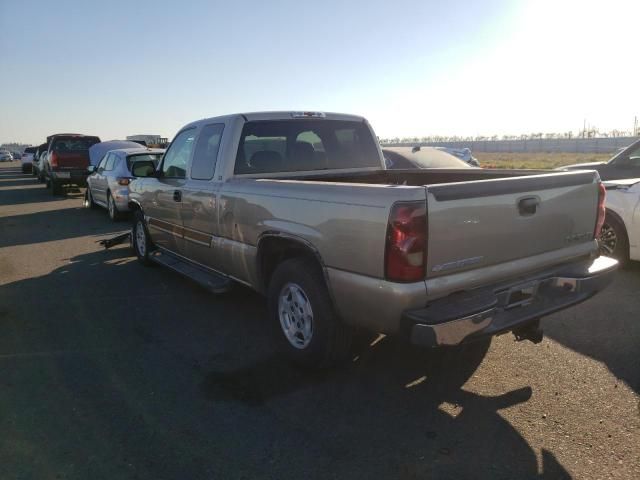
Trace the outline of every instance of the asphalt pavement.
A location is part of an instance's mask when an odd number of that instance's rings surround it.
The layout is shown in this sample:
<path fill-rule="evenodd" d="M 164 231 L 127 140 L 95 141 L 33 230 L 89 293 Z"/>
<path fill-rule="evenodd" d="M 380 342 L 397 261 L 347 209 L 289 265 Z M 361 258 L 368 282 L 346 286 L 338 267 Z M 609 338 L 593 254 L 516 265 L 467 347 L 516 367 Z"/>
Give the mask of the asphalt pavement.
<path fill-rule="evenodd" d="M 621 271 L 610 289 L 579 306 L 548 317 L 542 322 L 546 336 L 542 343 L 516 342 L 510 334 L 495 338 L 486 353 L 480 344 L 454 357 L 443 357 L 390 338 L 364 339 L 360 354 L 341 369 L 313 374 L 291 367 L 274 349 L 273 328 L 265 319 L 265 301 L 242 286 L 217 297 L 168 270 L 140 266 L 126 245 L 105 252 L 96 242 L 128 227 L 127 222 L 111 223 L 105 210 L 83 210 L 80 189 L 56 198 L 16 163 L 0 164 L 0 479 L 341 479 L 428 478 L 475 479 L 640 478 L 640 264 Z"/>

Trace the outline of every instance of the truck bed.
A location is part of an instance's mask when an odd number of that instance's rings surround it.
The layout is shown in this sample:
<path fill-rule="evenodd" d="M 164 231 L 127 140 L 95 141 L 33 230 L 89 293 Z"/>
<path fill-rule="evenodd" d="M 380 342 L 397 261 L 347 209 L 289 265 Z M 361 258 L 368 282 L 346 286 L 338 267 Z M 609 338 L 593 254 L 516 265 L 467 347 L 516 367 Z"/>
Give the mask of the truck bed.
<path fill-rule="evenodd" d="M 596 249 L 593 237 L 598 199 L 597 173 L 591 171 L 575 172 L 554 172 L 530 170 L 433 169 L 429 170 L 386 170 L 338 174 L 288 175 L 257 180 L 255 184 L 269 185 L 277 189 L 281 198 L 289 197 L 304 198 L 316 204 L 298 205 L 297 209 L 333 209 L 329 204 L 351 205 L 351 196 L 361 204 L 391 207 L 392 192 L 396 192 L 396 201 L 406 201 L 410 190 L 414 200 L 418 198 L 426 199 L 428 248 L 425 279 L 432 279 L 517 261 L 536 267 L 534 257 L 552 252 L 567 260 L 590 253 Z M 331 233 L 356 239 L 357 233 L 349 228 L 344 232 L 334 227 Z M 351 216 L 344 207 L 335 211 L 334 217 Z M 310 216 L 305 217 L 301 210 L 300 222 L 309 221 Z M 356 251 L 351 258 L 359 257 Z"/>

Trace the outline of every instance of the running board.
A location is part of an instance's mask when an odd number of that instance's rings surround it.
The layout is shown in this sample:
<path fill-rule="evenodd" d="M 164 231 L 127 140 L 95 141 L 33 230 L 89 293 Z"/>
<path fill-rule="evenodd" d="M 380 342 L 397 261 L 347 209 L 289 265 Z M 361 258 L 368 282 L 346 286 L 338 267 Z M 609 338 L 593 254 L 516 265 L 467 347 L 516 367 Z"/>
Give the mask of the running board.
<path fill-rule="evenodd" d="M 149 256 L 150 260 L 155 262 L 187 277 L 214 293 L 224 293 L 230 289 L 232 282 L 231 280 L 219 274 L 207 270 L 191 263 L 177 256 L 165 251 L 155 250 Z"/>

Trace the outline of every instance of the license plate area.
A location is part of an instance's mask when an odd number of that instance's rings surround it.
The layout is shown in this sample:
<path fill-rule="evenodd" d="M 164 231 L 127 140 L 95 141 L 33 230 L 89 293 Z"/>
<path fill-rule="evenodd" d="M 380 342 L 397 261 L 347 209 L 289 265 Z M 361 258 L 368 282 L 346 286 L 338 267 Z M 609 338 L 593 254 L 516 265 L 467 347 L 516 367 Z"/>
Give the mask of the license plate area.
<path fill-rule="evenodd" d="M 57 172 L 57 176 L 60 178 L 64 178 L 66 179 L 70 178 L 70 172 Z"/>
<path fill-rule="evenodd" d="M 506 303 L 504 308 L 508 310 L 509 309 L 526 306 L 530 304 L 534 301 L 537 294 L 540 282 L 531 282 L 526 284 L 513 287 L 509 289 L 506 298 Z"/>

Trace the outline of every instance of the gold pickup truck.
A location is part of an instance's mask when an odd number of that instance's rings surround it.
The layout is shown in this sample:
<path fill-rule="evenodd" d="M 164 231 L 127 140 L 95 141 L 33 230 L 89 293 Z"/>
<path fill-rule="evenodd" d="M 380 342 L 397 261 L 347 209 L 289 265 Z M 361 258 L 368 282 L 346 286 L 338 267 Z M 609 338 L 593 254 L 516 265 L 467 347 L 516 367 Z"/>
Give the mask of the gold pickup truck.
<path fill-rule="evenodd" d="M 131 237 L 138 259 L 145 264 L 157 262 L 189 277 L 215 292 L 223 292 L 236 281 L 268 296 L 269 320 L 280 326 L 282 345 L 294 361 L 313 366 L 328 366 L 347 356 L 355 328 L 404 336 L 413 343 L 432 347 L 457 345 L 512 330 L 520 339 L 540 340 L 539 318 L 587 299 L 609 284 L 618 265 L 614 259 L 599 257 L 596 239 L 604 218 L 605 191 L 595 171 L 553 172 L 475 169 L 435 169 L 387 170 L 375 135 L 367 121 L 359 116 L 313 112 L 267 112 L 229 115 L 192 122 L 179 131 L 158 166 L 137 162 L 130 188 L 130 208 L 136 213 Z"/>

